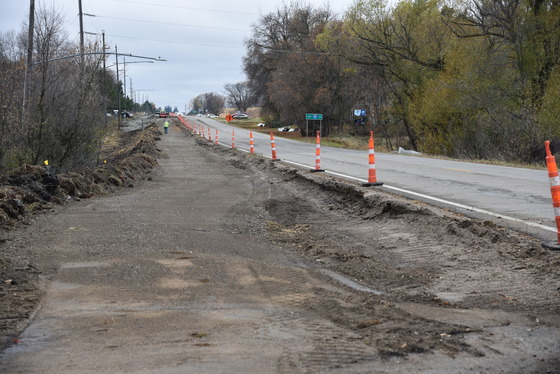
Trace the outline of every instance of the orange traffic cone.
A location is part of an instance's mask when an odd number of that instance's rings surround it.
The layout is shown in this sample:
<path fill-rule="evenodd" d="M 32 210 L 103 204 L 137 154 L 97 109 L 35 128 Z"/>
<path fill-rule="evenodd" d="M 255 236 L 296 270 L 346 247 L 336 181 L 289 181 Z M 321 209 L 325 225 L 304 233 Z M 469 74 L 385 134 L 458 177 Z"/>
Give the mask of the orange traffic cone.
<path fill-rule="evenodd" d="M 320 168 L 320 153 L 321 155 L 320 146 L 320 133 L 321 132 L 317 131 L 316 136 L 316 151 L 315 168 L 311 170 L 314 172 L 324 172 L 324 170 Z"/>
<path fill-rule="evenodd" d="M 253 154 L 254 154 L 254 145 L 253 134 L 251 130 L 250 133 L 250 153 Z"/>
<path fill-rule="evenodd" d="M 272 132 L 270 134 L 271 145 L 272 155 L 272 161 L 279 161 L 279 159 L 277 157 L 276 149 L 275 144 L 274 136 Z"/>
<path fill-rule="evenodd" d="M 545 141 L 546 157 L 546 161 L 548 172 L 551 193 L 553 206 L 555 215 L 555 219 L 557 230 L 557 241 L 549 243 L 543 243 L 543 247 L 554 250 L 560 250 L 560 179 L 557 168 L 556 161 L 550 150 L 550 141 Z"/>
<path fill-rule="evenodd" d="M 369 162 L 368 179 L 368 183 L 362 185 L 367 187 L 374 186 L 380 186 L 384 184 L 381 182 L 377 182 L 376 174 L 375 159 L 374 144 L 374 140 L 373 131 L 370 131 L 369 148 Z"/>

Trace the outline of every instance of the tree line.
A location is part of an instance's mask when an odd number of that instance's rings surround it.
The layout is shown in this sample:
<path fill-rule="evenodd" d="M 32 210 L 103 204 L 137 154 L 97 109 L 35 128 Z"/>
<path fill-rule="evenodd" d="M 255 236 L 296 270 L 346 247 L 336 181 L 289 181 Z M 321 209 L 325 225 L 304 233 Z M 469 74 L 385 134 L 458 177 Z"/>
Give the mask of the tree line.
<path fill-rule="evenodd" d="M 104 54 L 87 54 L 87 52 L 102 51 L 104 47 L 97 42 L 86 45 L 84 58 L 80 59 L 80 46 L 70 41 L 64 27 L 63 17 L 59 13 L 42 8 L 35 12 L 32 39 L 28 39 L 29 29 L 26 24 L 19 33 L 12 31 L 0 32 L 0 174 L 25 164 L 38 164 L 46 160 L 57 168 L 64 170 L 84 166 L 90 166 L 96 162 L 101 142 L 106 133 L 108 122 L 107 114 L 118 108 L 119 98 L 122 109 L 152 111 L 156 109 L 152 103 L 137 104 L 124 93 L 122 84 L 111 71 L 103 68 Z M 27 66 L 26 59 L 29 40 L 32 40 L 31 64 Z"/>
<path fill-rule="evenodd" d="M 556 141 L 560 133 L 560 71 L 558 67 L 560 52 L 560 0 L 405 0 L 390 8 L 381 0 L 357 0 L 341 19 L 327 8 L 317 8 L 296 2 L 279 7 L 276 11 L 262 16 L 252 28 L 243 65 L 248 79 L 246 83 L 255 99 L 262 107 L 265 120 L 272 124 L 296 124 L 303 130 L 306 126 L 305 113 L 320 113 L 324 115 L 323 128 L 327 131 L 366 134 L 373 130 L 389 149 L 401 146 L 428 153 L 459 157 L 527 162 L 542 161 L 542 142 L 547 139 Z M 355 116 L 355 109 L 366 109 L 366 117 Z"/>

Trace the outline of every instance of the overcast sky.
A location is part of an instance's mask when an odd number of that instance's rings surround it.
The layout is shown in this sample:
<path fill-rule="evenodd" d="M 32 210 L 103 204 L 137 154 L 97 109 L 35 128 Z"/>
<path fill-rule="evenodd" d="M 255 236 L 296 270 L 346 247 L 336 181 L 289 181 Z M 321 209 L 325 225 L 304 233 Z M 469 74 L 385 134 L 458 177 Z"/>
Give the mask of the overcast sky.
<path fill-rule="evenodd" d="M 127 92 L 129 96 L 131 82 L 137 101 L 149 100 L 162 107 L 170 105 L 184 111 L 191 99 L 200 94 L 208 92 L 225 93 L 223 88 L 226 83 L 235 83 L 246 80 L 242 70 L 242 59 L 245 54 L 244 40 L 250 37 L 251 25 L 258 21 L 260 15 L 272 12 L 282 4 L 282 0 L 123 0 L 82 0 L 83 13 L 96 16 L 84 16 L 84 28 L 86 32 L 100 34 L 105 30 L 106 43 L 114 50 L 116 44 L 119 52 L 143 56 L 165 58 L 167 62 L 143 63 L 129 63 L 140 59 L 126 58 Z M 0 0 L 0 30 L 4 32 L 10 30 L 20 31 L 22 24 L 28 20 L 29 0 Z M 39 7 L 54 8 L 64 14 L 67 26 L 66 30 L 70 40 L 79 41 L 78 0 L 35 0 L 36 11 Z M 353 4 L 355 0 L 302 0 L 318 8 L 327 5 L 340 16 Z M 96 39 L 95 35 L 86 35 L 87 39 Z"/>

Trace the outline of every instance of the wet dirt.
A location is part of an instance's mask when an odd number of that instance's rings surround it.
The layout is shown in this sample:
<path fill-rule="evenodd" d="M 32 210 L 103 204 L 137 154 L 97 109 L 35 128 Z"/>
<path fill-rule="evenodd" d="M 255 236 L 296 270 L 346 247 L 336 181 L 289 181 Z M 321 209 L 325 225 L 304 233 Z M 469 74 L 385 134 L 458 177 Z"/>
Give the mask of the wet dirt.
<path fill-rule="evenodd" d="M 168 137 L 152 132 L 151 136 L 163 141 L 149 143 L 161 166 L 150 171 L 125 168 L 135 185 L 101 197 L 87 198 L 41 213 L 1 234 L 2 283 L 2 332 L 6 348 L 0 358 L 2 372 L 135 372 L 406 373 L 411 372 L 434 373 L 558 373 L 560 365 L 560 254 L 543 249 L 539 241 L 514 231 L 471 219 L 374 188 L 368 188 L 213 145 L 186 132 L 176 124 Z M 123 161 L 135 152 L 117 152 Z"/>

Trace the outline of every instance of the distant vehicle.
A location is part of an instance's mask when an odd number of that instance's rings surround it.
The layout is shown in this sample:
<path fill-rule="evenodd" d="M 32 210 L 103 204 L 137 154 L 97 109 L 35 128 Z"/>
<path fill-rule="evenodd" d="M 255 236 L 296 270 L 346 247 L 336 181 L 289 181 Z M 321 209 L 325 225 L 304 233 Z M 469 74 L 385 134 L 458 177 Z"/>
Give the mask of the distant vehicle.
<path fill-rule="evenodd" d="M 197 114 L 197 117 L 202 117 L 202 114 L 198 113 L 200 114 Z"/>
<path fill-rule="evenodd" d="M 266 127 L 266 124 L 264 123 L 260 123 L 256 126 L 261 127 Z"/>
<path fill-rule="evenodd" d="M 218 116 L 214 114 L 207 114 L 207 117 L 210 118 L 218 118 Z"/>
<path fill-rule="evenodd" d="M 121 114 L 123 118 L 133 118 L 133 114 L 130 112 L 126 111 L 122 111 Z"/>
<path fill-rule="evenodd" d="M 163 111 L 160 111 L 159 116 L 159 118 L 166 118 L 168 116 L 167 112 Z"/>
<path fill-rule="evenodd" d="M 233 115 L 233 118 L 236 119 L 247 119 L 249 118 L 247 114 L 245 113 L 237 113 Z"/>
<path fill-rule="evenodd" d="M 297 128 L 293 128 L 289 126 L 284 126 L 286 127 L 282 127 L 278 129 L 279 131 L 286 132 L 293 132 L 298 131 L 300 130 L 296 127 Z"/>

